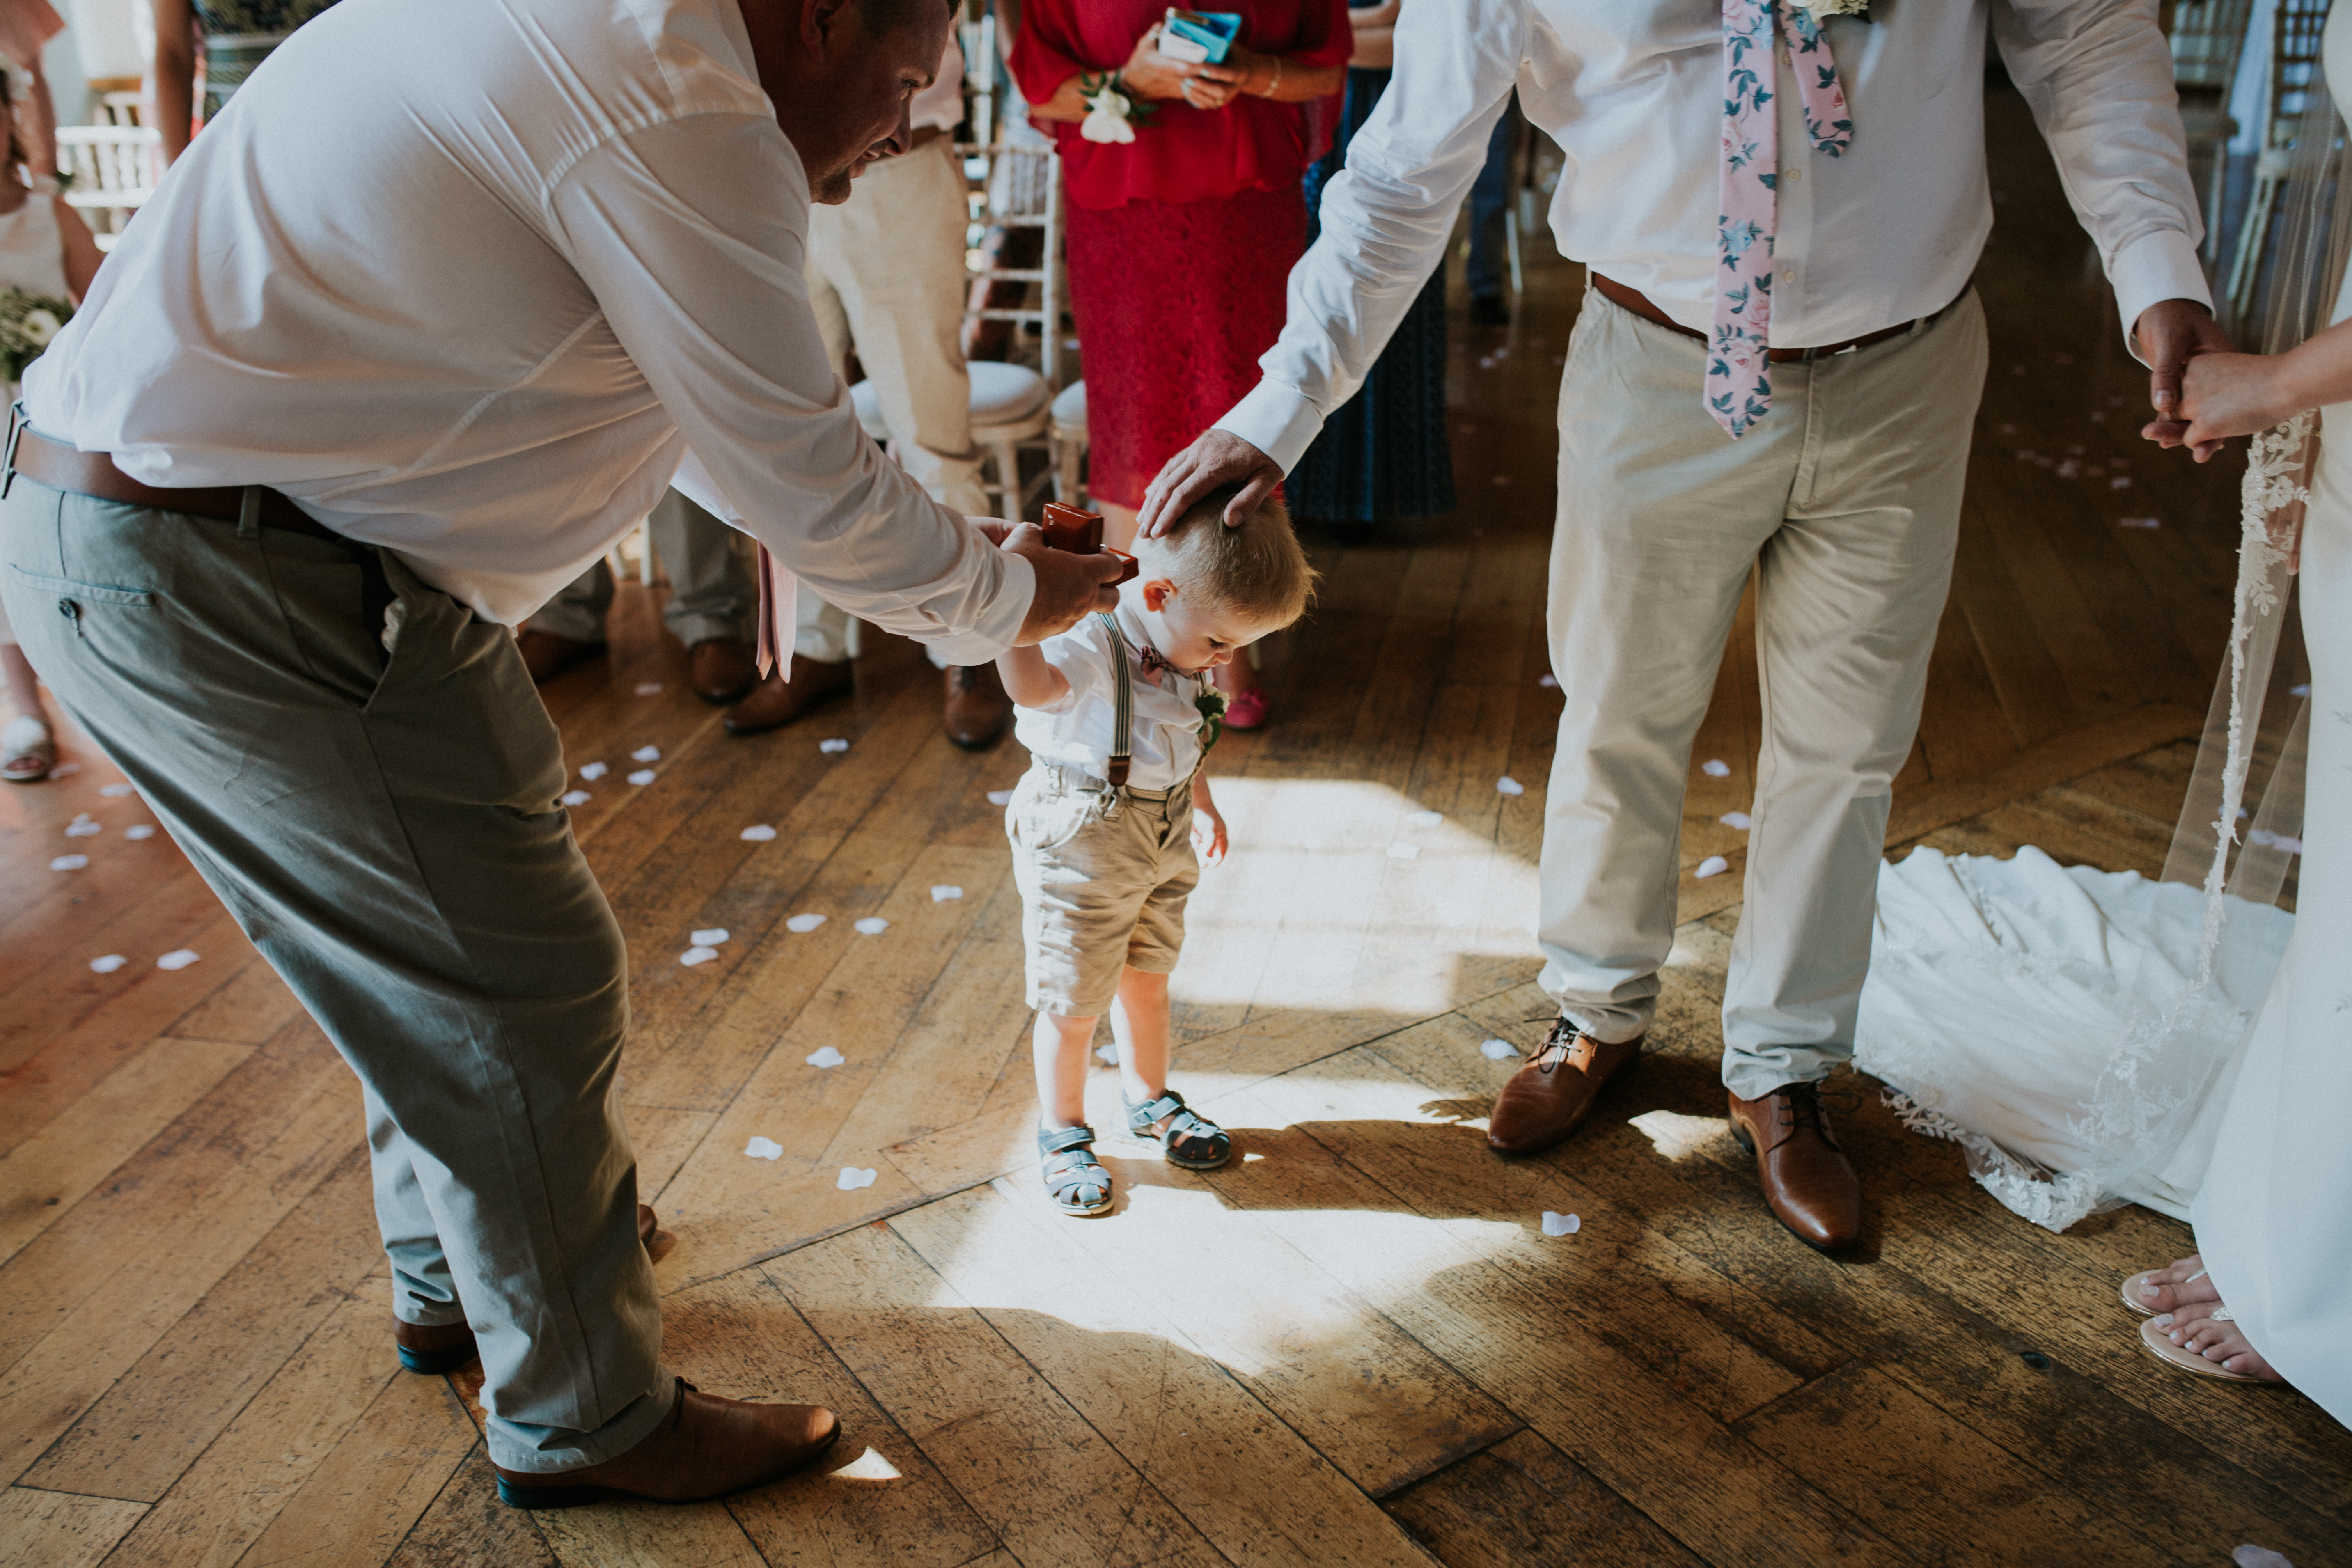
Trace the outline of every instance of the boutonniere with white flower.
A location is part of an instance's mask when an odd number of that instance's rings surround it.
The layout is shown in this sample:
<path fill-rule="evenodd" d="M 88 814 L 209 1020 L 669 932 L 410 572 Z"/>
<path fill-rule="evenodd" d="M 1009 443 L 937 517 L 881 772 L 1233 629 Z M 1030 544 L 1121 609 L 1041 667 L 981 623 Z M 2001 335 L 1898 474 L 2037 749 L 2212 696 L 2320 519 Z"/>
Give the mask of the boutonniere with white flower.
<path fill-rule="evenodd" d="M 1806 12 L 1817 26 L 1834 16 L 1852 16 L 1868 22 L 1871 0 L 1790 0 L 1790 4 Z"/>
<path fill-rule="evenodd" d="M 21 381 L 24 368 L 45 351 L 73 314 L 73 307 L 64 300 L 34 294 L 16 289 L 0 289 L 0 361 L 5 363 L 9 380 Z"/>
<path fill-rule="evenodd" d="M 1149 126 L 1155 106 L 1133 99 L 1115 71 L 1085 74 L 1080 79 L 1081 96 L 1089 110 L 1080 127 L 1081 136 L 1091 142 L 1109 144 L 1132 143 L 1136 127 Z"/>

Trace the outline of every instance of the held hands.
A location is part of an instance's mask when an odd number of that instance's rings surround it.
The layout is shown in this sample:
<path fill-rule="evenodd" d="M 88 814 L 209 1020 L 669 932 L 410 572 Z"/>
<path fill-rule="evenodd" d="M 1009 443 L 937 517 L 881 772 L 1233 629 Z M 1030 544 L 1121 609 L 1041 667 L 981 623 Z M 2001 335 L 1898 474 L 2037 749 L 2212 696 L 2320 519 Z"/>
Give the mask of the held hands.
<path fill-rule="evenodd" d="M 1149 485 L 1139 517 L 1139 536 L 1158 538 L 1200 500 L 1222 487 L 1239 484 L 1244 488 L 1227 506 L 1223 519 L 1227 526 L 1238 526 L 1282 480 L 1285 473 L 1272 458 L 1253 445 L 1225 430 L 1212 428 L 1171 459 Z"/>
<path fill-rule="evenodd" d="M 2206 462 L 2221 448 L 2221 436 L 2195 432 L 2184 395 L 2184 383 L 2194 365 L 2213 355 L 2241 359 L 2256 357 L 2232 354 L 2231 342 L 2205 307 L 2185 299 L 2159 301 L 2144 311 L 2135 324 L 2134 334 L 2141 355 L 2150 368 L 2150 397 L 2158 417 L 2142 428 L 2143 437 L 2165 447 L 2189 445 L 2197 462 Z"/>
<path fill-rule="evenodd" d="M 1116 608 L 1118 594 L 1114 584 L 1124 570 L 1122 559 L 1107 552 L 1081 554 L 1050 549 L 1037 525 L 1024 521 L 999 539 L 1000 548 L 1028 560 L 1035 574 L 1035 592 L 1015 647 L 1029 647 L 1073 627 L 1087 615 Z"/>
<path fill-rule="evenodd" d="M 1228 850 L 1227 828 L 1222 816 L 1211 805 L 1195 797 L 1190 840 L 1203 864 L 1212 867 L 1221 864 Z"/>

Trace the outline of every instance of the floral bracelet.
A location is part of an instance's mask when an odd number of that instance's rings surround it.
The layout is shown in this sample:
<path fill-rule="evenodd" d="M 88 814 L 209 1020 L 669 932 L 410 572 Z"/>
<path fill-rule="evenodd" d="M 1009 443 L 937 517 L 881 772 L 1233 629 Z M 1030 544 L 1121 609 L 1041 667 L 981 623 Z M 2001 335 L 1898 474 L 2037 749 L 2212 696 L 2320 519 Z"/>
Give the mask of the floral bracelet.
<path fill-rule="evenodd" d="M 1134 128 L 1150 125 L 1157 106 L 1138 100 L 1129 92 L 1116 71 L 1087 72 L 1079 78 L 1081 98 L 1089 110 L 1079 130 L 1084 140 L 1099 143 L 1129 143 L 1135 140 Z"/>

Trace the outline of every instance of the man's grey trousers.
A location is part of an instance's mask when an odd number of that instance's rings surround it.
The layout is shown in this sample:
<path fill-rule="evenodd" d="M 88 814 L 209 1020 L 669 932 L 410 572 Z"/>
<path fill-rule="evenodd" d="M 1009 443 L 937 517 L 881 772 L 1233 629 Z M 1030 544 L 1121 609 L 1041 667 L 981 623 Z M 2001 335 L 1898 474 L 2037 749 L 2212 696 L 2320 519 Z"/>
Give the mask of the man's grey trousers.
<path fill-rule="evenodd" d="M 552 1471 L 598 1462 L 632 1447 L 667 1415 L 674 1384 L 659 1365 L 660 1313 L 650 1261 L 635 1236 L 636 1175 L 614 1082 L 628 1021 L 621 933 L 555 800 L 567 776 L 559 741 L 505 627 L 484 622 L 375 548 L 65 494 L 17 475 L 0 508 L 0 593 L 37 670 L 133 784 L 362 1081 L 378 1215 L 404 1321 L 471 1323 L 482 1352 L 490 1457 L 507 1469 Z"/>

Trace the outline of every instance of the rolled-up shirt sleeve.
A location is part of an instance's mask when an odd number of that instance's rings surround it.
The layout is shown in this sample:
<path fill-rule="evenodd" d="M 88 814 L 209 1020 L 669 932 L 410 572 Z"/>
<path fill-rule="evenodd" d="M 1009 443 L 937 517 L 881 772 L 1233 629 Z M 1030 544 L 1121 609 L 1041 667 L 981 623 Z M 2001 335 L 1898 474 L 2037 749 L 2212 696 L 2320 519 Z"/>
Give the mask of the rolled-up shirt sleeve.
<path fill-rule="evenodd" d="M 806 174 L 775 122 L 737 114 L 700 114 L 604 140 L 566 172 L 549 197 L 555 240 L 587 283 L 622 347 L 678 427 L 695 459 L 688 477 L 717 489 L 715 511 L 762 543 L 805 584 L 846 612 L 932 645 L 956 664 L 984 663 L 1013 643 L 1026 616 L 1035 583 L 1027 562 L 1001 551 L 961 517 L 933 501 L 866 436 L 823 342 L 805 290 Z"/>
<path fill-rule="evenodd" d="M 1995 0 L 1990 17 L 2000 56 L 2050 144 L 2069 204 L 2093 239 L 2118 300 L 2127 349 L 2136 321 L 2150 305 L 2176 297 L 2210 305 L 2210 295 L 2197 253 L 2204 230 L 2187 163 L 2169 48 L 2158 26 L 2155 0 Z"/>
<path fill-rule="evenodd" d="M 1393 76 L 1377 108 L 1349 143 L 1346 167 L 1325 189 L 1320 214 L 1322 235 L 1289 275 L 1286 325 L 1276 343 L 1259 360 L 1264 379 L 1216 426 L 1251 442 L 1289 471 L 1298 461 L 1332 412 L 1355 394 L 1444 255 L 1460 204 L 1483 165 L 1494 121 L 1504 112 L 1526 54 L 1532 8 L 1522 0 L 1465 0 L 1462 5 L 1407 5 L 1397 22 Z"/>

